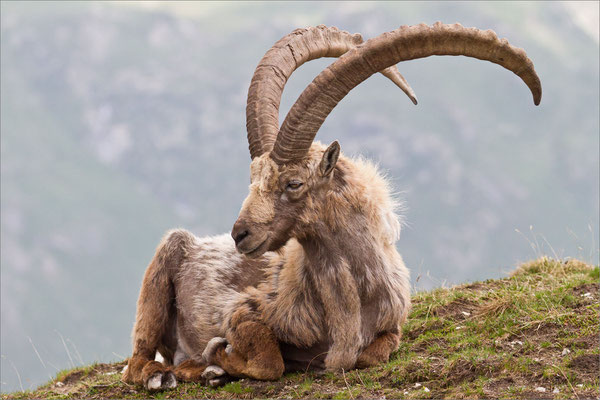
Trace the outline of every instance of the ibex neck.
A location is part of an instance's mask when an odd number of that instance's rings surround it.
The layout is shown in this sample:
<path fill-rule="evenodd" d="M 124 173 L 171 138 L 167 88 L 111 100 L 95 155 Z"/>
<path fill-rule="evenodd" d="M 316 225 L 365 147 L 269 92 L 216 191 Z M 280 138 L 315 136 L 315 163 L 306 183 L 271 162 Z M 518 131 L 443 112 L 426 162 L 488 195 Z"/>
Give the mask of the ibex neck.
<path fill-rule="evenodd" d="M 334 232 L 326 228 L 322 228 L 318 231 L 297 241 L 303 246 L 307 261 L 306 267 L 316 272 L 324 272 L 324 269 L 333 268 L 343 263 L 347 264 L 353 272 L 360 273 L 371 265 L 378 263 L 377 251 L 374 247 L 374 242 L 371 234 L 364 224 L 357 224 L 357 228 L 355 229 Z"/>

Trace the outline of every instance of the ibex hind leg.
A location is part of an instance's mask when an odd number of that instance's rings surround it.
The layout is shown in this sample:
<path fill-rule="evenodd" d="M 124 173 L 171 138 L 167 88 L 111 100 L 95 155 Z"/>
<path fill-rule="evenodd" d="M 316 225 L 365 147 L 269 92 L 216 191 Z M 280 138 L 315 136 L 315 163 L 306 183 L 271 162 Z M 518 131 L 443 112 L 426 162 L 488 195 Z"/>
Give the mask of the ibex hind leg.
<path fill-rule="evenodd" d="M 172 278 L 184 259 L 185 247 L 195 239 L 191 234 L 181 230 L 168 232 L 159 245 L 155 255 L 145 273 L 137 305 L 136 321 L 133 333 L 133 353 L 128 363 L 128 367 L 122 378 L 126 382 L 139 384 L 150 390 L 156 390 L 177 387 L 175 375 L 169 365 L 173 364 L 173 355 L 175 351 L 176 342 L 174 338 L 176 315 L 176 309 L 173 282 Z M 166 360 L 164 364 L 154 361 L 155 355 L 158 349 Z"/>

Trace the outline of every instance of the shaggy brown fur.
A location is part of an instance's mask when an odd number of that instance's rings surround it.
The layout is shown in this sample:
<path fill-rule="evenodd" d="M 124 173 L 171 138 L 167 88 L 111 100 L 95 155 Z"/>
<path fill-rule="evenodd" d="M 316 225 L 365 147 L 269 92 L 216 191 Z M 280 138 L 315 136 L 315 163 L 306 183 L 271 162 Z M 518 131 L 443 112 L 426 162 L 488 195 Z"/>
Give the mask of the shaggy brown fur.
<path fill-rule="evenodd" d="M 201 239 L 181 230 L 171 232 L 163 240 L 145 275 L 139 300 L 134 336 L 134 352 L 124 377 L 126 381 L 156 386 L 160 375 L 161 388 L 172 384 L 170 374 L 175 374 L 179 380 L 199 379 L 206 365 L 217 364 L 234 377 L 248 376 L 258 379 L 276 379 L 287 369 L 311 368 L 333 370 L 364 367 L 387 360 L 390 354 L 398 345 L 400 325 L 406 317 L 410 304 L 408 273 L 394 245 L 399 233 L 399 223 L 386 182 L 371 164 L 362 160 L 351 160 L 339 154 L 337 141 L 327 149 L 316 142 L 303 162 L 279 168 L 266 154 L 252 161 L 250 190 L 232 234 L 237 240 L 237 252 L 232 239 L 225 236 Z M 153 360 L 156 349 L 166 358 L 161 370 Z M 182 372 L 190 370 L 190 360 L 194 361 L 194 373 Z M 240 241 L 240 231 L 246 232 Z"/>

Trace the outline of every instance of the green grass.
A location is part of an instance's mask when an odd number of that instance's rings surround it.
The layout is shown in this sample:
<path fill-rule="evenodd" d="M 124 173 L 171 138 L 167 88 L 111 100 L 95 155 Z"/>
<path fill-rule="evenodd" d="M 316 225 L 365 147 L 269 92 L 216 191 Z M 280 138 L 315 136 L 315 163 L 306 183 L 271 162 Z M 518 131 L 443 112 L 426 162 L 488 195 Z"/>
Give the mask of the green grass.
<path fill-rule="evenodd" d="M 173 391 L 149 393 L 139 387 L 127 385 L 120 381 L 120 372 L 125 364 L 97 364 L 60 373 L 54 380 L 34 391 L 3 394 L 2 399 L 37 398 L 93 398 L 116 397 L 141 398 L 328 398 L 339 399 L 369 397 L 406 398 L 526 398 L 548 396 L 555 398 L 599 397 L 600 374 L 598 370 L 600 322 L 599 315 L 598 268 L 575 260 L 562 261 L 542 258 L 522 265 L 507 278 L 415 293 L 411 315 L 403 328 L 403 341 L 388 362 L 371 369 L 317 375 L 309 372 L 290 374 L 275 382 L 262 382 L 244 379 L 230 383 L 218 389 L 206 388 L 199 384 L 181 384 Z M 545 393 L 538 391 L 543 386 Z"/>

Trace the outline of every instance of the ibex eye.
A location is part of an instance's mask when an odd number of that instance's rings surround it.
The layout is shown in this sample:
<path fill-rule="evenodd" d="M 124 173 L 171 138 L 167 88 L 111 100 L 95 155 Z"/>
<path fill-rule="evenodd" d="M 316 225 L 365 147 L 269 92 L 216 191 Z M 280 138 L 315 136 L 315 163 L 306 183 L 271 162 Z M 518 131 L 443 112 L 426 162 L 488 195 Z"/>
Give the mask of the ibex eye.
<path fill-rule="evenodd" d="M 300 188 L 303 184 L 302 182 L 298 181 L 291 181 L 287 184 L 286 189 L 289 190 L 296 190 Z"/>

